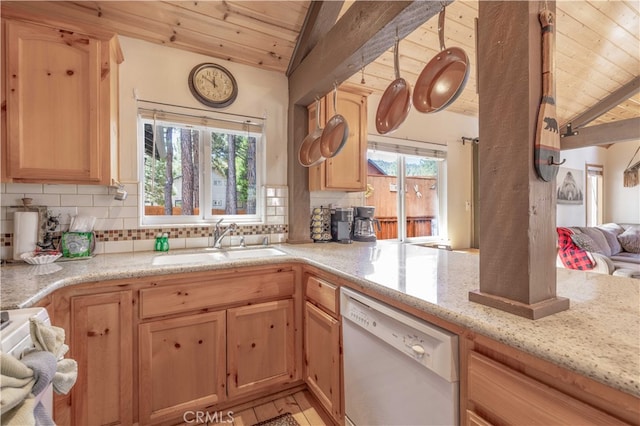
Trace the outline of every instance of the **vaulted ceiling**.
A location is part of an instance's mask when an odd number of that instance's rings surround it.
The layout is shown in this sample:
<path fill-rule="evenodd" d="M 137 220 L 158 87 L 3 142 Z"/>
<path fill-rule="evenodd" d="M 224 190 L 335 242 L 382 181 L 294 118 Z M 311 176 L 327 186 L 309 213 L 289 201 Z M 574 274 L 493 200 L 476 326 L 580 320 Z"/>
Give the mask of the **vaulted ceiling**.
<path fill-rule="evenodd" d="M 207 55 L 211 57 L 284 73 L 290 72 L 291 59 L 296 57 L 296 47 L 300 33 L 314 17 L 307 17 L 311 1 L 84 1 L 1 1 L 2 16 L 20 16 L 25 13 L 40 13 L 52 19 L 99 27 L 126 36 Z M 558 121 L 562 124 L 572 122 L 575 127 L 620 123 L 640 129 L 640 3 L 636 0 L 610 1 L 571 1 L 556 2 L 557 25 L 556 90 Z M 476 91 L 476 49 L 475 22 L 478 15 L 478 1 L 458 0 L 446 6 L 445 46 L 459 46 L 467 52 L 472 68 L 468 83 L 459 98 L 449 107 L 448 111 L 474 116 L 478 115 L 478 95 Z M 439 51 L 437 15 L 400 40 L 400 75 L 413 85 L 425 65 Z M 381 94 L 394 79 L 393 52 L 391 47 L 368 64 L 364 58 L 349 65 L 354 74 L 346 82 Z M 354 1 L 334 4 L 336 18 L 341 17 Z M 336 22 L 325 22 L 317 28 L 329 28 Z M 609 134 L 614 127 L 603 127 Z"/>

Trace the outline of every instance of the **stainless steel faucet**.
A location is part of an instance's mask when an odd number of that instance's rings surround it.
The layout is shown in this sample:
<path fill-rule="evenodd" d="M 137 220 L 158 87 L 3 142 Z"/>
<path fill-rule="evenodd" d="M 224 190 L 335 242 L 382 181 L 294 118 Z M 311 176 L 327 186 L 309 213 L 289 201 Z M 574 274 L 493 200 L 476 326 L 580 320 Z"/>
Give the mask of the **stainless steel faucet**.
<path fill-rule="evenodd" d="M 220 219 L 215 225 L 214 236 L 214 243 L 213 248 L 221 248 L 221 241 L 228 233 L 237 229 L 237 223 L 232 223 L 223 230 L 222 231 L 220 225 L 223 220 L 224 219 Z"/>
<path fill-rule="evenodd" d="M 211 247 L 215 246 L 215 243 L 218 239 L 220 235 L 220 225 L 224 219 L 222 218 L 216 222 L 213 234 L 214 243 Z"/>

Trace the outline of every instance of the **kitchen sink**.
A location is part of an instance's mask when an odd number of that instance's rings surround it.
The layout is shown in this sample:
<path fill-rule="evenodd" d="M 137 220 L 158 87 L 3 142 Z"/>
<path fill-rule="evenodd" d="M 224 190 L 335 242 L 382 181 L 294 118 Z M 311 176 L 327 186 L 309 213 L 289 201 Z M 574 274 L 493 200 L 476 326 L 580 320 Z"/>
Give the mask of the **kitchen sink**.
<path fill-rule="evenodd" d="M 174 265 L 198 263 L 213 263 L 237 260 L 270 257 L 283 255 L 287 254 L 275 248 L 267 247 L 261 247 L 259 248 L 245 248 L 225 250 L 211 249 L 212 251 L 188 253 L 160 255 L 153 258 L 152 265 Z"/>

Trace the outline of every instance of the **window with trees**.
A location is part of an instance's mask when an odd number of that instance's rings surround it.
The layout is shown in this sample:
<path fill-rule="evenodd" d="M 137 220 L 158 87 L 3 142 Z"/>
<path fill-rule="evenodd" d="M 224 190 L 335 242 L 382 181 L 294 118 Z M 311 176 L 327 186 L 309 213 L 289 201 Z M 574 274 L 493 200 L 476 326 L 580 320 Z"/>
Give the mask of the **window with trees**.
<path fill-rule="evenodd" d="M 243 121 L 226 120 L 180 114 L 140 111 L 142 157 L 144 161 L 143 174 L 143 206 L 142 225 L 169 224 L 212 223 L 223 217 L 239 222 L 262 223 L 262 201 L 260 196 L 262 153 L 262 125 L 249 120 Z"/>

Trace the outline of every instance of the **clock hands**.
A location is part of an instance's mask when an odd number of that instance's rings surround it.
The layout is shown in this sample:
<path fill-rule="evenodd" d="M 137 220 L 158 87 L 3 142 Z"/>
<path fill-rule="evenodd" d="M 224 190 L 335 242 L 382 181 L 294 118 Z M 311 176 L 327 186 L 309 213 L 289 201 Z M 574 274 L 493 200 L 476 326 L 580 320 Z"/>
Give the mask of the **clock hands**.
<path fill-rule="evenodd" d="M 202 77 L 207 81 L 208 81 L 213 84 L 213 87 L 216 88 L 217 88 L 217 86 L 215 82 L 215 75 L 214 77 L 210 79 L 205 76 Z"/>

